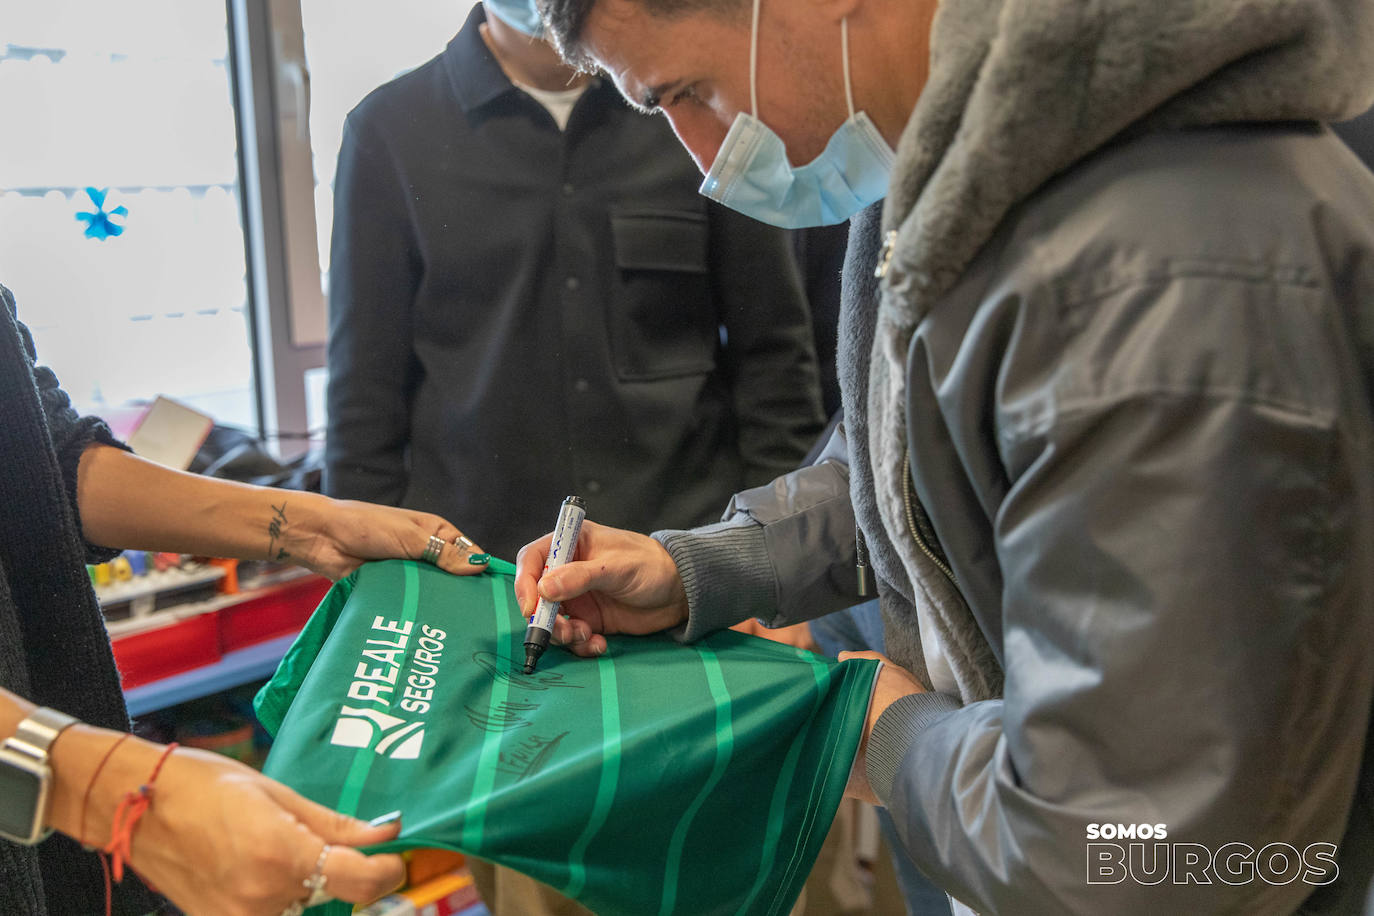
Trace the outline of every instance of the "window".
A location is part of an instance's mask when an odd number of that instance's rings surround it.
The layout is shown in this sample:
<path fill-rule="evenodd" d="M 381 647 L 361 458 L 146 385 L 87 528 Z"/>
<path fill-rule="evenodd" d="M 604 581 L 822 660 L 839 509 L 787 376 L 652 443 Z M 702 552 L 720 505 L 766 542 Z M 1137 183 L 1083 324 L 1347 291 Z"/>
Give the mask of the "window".
<path fill-rule="evenodd" d="M 438 54 L 472 9 L 470 0 L 229 0 L 224 4 L 202 0 L 47 0 L 9 8 L 0 51 L 0 109 L 6 112 L 7 140 L 0 148 L 0 282 L 12 288 L 44 362 L 53 368 L 80 410 L 127 421 L 157 394 L 172 396 L 229 424 L 262 431 L 286 458 L 304 449 L 303 434 L 323 429 L 325 306 L 333 177 L 344 116 L 369 90 Z"/>
<path fill-rule="evenodd" d="M 8 6 L 0 61 L 0 109 L 6 112 L 6 140 L 0 152 L 0 281 L 14 290 L 22 319 L 33 332 L 42 362 L 52 367 L 81 410 L 111 416 L 163 392 L 231 424 L 257 425 L 250 336 L 225 6 L 216 2 L 47 0 Z"/>

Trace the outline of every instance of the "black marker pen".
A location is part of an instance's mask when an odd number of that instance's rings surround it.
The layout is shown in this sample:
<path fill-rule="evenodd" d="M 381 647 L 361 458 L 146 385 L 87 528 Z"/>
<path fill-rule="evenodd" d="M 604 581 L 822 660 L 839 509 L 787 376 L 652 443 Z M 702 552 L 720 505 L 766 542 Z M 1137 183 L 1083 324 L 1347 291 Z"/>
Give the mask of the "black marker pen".
<path fill-rule="evenodd" d="M 544 573 L 570 562 L 574 554 L 581 525 L 586 516 L 585 503 L 579 496 L 569 496 L 563 501 L 554 531 L 549 555 L 544 568 Z M 539 659 L 548 645 L 560 605 L 541 596 L 526 632 L 525 643 L 526 657 L 523 670 L 526 675 L 532 673 Z"/>

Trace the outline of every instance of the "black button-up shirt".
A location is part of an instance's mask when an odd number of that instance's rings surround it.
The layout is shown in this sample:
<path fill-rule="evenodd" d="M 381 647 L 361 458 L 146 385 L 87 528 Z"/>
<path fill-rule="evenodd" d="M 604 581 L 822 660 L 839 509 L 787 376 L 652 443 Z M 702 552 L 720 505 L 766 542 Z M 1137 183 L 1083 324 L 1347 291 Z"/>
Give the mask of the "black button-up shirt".
<path fill-rule="evenodd" d="M 597 81 L 579 99 L 563 132 L 541 105 L 510 82 L 480 36 L 481 4 L 439 57 L 370 93 L 347 119 L 337 173 L 330 277 L 329 418 L 325 488 L 331 494 L 420 508 L 443 515 L 488 549 L 506 557 L 552 525 L 563 496 L 583 494 L 592 519 L 633 530 L 697 524 L 717 519 L 731 494 L 794 468 L 821 427 L 817 374 L 805 304 L 784 234 L 713 204 L 696 193 L 701 176 L 664 119 L 634 113 L 607 82 Z"/>

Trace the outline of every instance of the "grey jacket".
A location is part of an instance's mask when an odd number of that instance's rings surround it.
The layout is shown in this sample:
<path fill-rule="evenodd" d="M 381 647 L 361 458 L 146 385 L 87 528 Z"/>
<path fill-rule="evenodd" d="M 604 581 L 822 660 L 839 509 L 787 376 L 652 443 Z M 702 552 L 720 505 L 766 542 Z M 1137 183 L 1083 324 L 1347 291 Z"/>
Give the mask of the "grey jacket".
<path fill-rule="evenodd" d="M 988 166 L 991 185 L 929 205 L 931 189 L 948 192 L 951 165 L 930 167 L 925 185 L 908 179 L 940 142 L 938 102 L 922 99 L 902 148 L 884 220 L 895 241 L 891 269 L 878 292 L 858 280 L 874 253 L 855 259 L 846 298 L 850 368 L 846 405 L 854 430 L 852 506 L 826 493 L 824 466 L 737 498 L 727 522 L 705 533 L 660 532 L 683 573 L 694 608 L 687 637 L 749 612 L 778 624 L 843 605 L 850 546 L 835 550 L 856 506 L 882 576 L 890 655 L 942 690 L 895 703 L 877 724 L 868 751 L 869 774 L 917 864 L 958 898 L 987 913 L 1358 912 L 1374 865 L 1374 764 L 1369 749 L 1374 670 L 1374 180 L 1324 128 L 1299 124 L 1206 125 L 1279 116 L 1333 117 L 1368 100 L 1303 98 L 1333 57 L 1331 22 L 1345 16 L 1350 41 L 1369 39 L 1366 4 L 1287 3 L 1294 19 L 1259 36 L 1241 15 L 1229 54 L 1249 41 L 1308 52 L 1270 62 L 1310 65 L 1261 86 L 1252 95 L 1209 82 L 1203 62 L 1171 102 L 1100 127 L 1104 98 L 1080 99 L 1082 120 L 1035 181 Z M 1117 883 L 1089 883 L 1090 855 L 1113 855 L 1088 830 L 1094 824 L 1165 825 L 1160 848 L 1149 837 Z M 1289 880 L 1257 877 L 1232 844 L 1287 844 L 1312 861 Z M 943 5 L 935 39 L 962 40 L 1012 0 Z M 976 109 L 979 96 L 946 57 L 931 82 Z M 1156 3 L 1170 13 L 1232 5 L 1254 15 L 1277 8 L 1264 2 Z M 945 151 L 977 143 L 954 118 Z M 856 246 L 875 243 L 870 218 L 855 227 Z M 969 52 L 978 81 L 999 69 Z M 1174 855 L 1162 882 L 1153 855 Z M 1120 875 L 1109 858 L 1097 880 Z"/>
<path fill-rule="evenodd" d="M 1374 823 L 1374 772 L 1360 773 L 1374 694 L 1374 269 L 1374 183 L 1327 130 L 1235 127 L 1158 134 L 1106 150 L 1037 194 L 1014 213 L 911 340 L 908 385 L 913 514 L 928 512 L 931 552 L 944 557 L 961 598 L 1006 674 L 1005 699 L 976 702 L 937 717 L 926 702 L 900 704 L 881 719 L 869 753 L 871 774 L 917 862 L 960 899 L 996 912 L 1291 912 L 1315 887 L 1254 880 L 1206 885 L 1086 884 L 1090 847 L 1087 824 L 1164 824 L 1173 843 L 1198 843 L 1214 854 L 1225 844 L 1338 844 L 1341 879 L 1319 892 L 1312 911 L 1353 912 L 1354 902 L 1317 907 L 1368 885 Z"/>

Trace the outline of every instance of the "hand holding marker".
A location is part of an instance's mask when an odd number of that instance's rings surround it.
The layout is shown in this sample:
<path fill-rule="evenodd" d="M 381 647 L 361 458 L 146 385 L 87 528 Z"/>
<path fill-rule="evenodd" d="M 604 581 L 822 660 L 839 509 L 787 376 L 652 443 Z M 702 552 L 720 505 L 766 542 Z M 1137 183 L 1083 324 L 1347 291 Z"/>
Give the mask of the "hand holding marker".
<path fill-rule="evenodd" d="M 573 558 L 582 523 L 586 516 L 585 503 L 579 496 L 568 496 L 562 504 L 554 531 L 544 572 L 563 565 Z M 560 605 L 541 596 L 526 632 L 525 643 L 526 656 L 523 671 L 526 675 L 532 673 L 549 642 Z"/>

